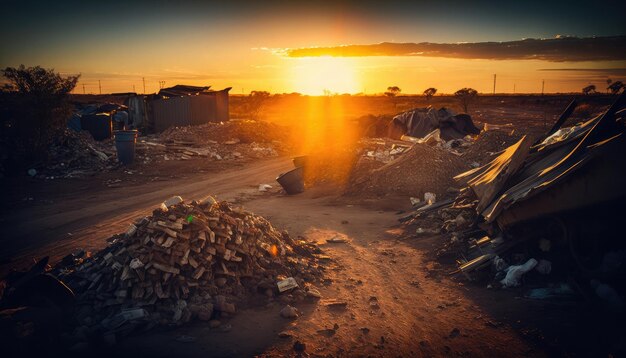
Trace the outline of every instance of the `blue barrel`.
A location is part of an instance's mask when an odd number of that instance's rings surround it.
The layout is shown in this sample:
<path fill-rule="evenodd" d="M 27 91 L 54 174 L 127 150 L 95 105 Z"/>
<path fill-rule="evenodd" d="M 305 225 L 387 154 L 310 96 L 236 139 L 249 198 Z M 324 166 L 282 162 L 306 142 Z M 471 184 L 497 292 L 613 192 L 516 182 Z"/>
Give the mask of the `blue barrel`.
<path fill-rule="evenodd" d="M 287 172 L 279 175 L 275 180 L 283 187 L 287 194 L 291 195 L 303 192 L 304 188 L 303 167 L 299 167 Z"/>
<path fill-rule="evenodd" d="M 122 130 L 114 132 L 115 142 L 117 153 L 118 159 L 122 164 L 127 165 L 131 164 L 134 160 L 135 152 L 135 146 L 137 135 L 137 130 Z"/>

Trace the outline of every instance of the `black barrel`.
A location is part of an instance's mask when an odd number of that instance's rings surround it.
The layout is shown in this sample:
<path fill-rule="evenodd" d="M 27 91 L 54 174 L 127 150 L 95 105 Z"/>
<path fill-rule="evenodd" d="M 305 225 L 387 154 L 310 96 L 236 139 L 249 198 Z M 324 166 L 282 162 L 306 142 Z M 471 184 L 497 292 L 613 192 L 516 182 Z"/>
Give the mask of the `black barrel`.
<path fill-rule="evenodd" d="M 279 175 L 275 180 L 283 187 L 287 194 L 291 195 L 300 193 L 304 191 L 303 167 L 299 167 L 287 172 Z"/>
<path fill-rule="evenodd" d="M 99 141 L 111 138 L 112 130 L 112 123 L 111 116 L 107 114 L 99 113 L 101 114 L 93 114 L 83 115 L 81 118 L 81 128 L 84 130 L 88 130 L 92 136 L 95 140 Z"/>

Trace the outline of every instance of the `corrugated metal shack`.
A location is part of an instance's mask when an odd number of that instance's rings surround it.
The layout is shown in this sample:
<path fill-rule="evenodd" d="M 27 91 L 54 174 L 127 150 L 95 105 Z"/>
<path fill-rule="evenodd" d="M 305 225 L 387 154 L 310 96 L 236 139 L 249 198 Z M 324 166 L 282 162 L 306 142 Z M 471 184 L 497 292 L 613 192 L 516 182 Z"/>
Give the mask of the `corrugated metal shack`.
<path fill-rule="evenodd" d="M 160 132 L 172 126 L 177 126 L 196 125 L 211 122 L 220 122 L 229 120 L 229 95 L 230 87 L 217 91 L 209 90 L 210 86 L 194 86 L 178 85 L 173 87 L 161 89 L 153 99 L 148 101 L 148 121 L 147 126 L 156 132 Z"/>

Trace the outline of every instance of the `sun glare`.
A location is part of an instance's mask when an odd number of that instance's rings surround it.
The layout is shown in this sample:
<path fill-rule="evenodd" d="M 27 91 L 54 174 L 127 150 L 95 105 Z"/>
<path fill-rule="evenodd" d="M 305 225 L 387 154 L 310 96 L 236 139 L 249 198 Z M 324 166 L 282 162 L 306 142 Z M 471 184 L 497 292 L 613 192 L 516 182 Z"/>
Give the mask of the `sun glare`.
<path fill-rule="evenodd" d="M 293 86 L 296 92 L 309 95 L 321 95 L 327 93 L 355 93 L 359 91 L 359 85 L 355 68 L 351 58 L 327 57 L 312 57 L 295 59 L 292 71 Z"/>

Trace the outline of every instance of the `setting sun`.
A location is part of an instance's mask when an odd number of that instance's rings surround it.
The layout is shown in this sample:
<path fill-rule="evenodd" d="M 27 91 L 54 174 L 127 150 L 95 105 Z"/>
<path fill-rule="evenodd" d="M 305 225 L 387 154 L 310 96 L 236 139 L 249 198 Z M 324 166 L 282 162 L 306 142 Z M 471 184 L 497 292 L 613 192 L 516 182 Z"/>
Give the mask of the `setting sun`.
<path fill-rule="evenodd" d="M 325 56 L 323 57 L 311 57 L 294 59 L 294 64 L 291 68 L 292 74 L 293 87 L 297 92 L 310 95 L 320 95 L 327 91 L 334 93 L 355 93 L 360 91 L 354 60 L 349 58 L 342 58 Z"/>

